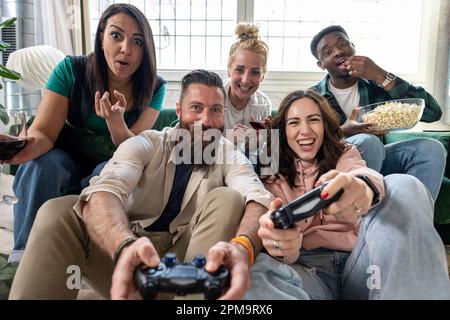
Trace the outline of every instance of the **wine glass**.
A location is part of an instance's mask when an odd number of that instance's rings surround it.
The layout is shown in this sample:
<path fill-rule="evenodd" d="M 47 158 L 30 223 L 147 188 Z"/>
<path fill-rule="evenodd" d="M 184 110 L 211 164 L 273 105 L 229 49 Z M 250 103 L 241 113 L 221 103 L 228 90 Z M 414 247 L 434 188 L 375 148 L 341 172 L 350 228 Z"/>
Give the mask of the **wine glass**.
<path fill-rule="evenodd" d="M 9 160 L 26 146 L 26 116 L 23 111 L 19 111 L 3 109 L 0 109 L 0 183 L 1 185 L 1 180 L 3 166 L 3 162 Z M 17 202 L 19 200 L 13 195 L 0 194 L 0 205 L 11 205 Z"/>
<path fill-rule="evenodd" d="M 255 131 L 249 133 L 248 139 L 249 143 L 248 150 L 246 153 L 247 156 L 255 167 L 255 168 L 259 168 L 259 154 L 261 150 L 266 145 L 264 137 L 260 135 L 260 130 L 265 129 L 264 120 L 268 114 L 268 103 L 260 103 L 258 104 L 253 104 L 249 106 L 249 112 L 250 124 Z"/>
<path fill-rule="evenodd" d="M 253 104 L 249 106 L 250 124 L 255 130 L 264 129 L 263 123 L 262 123 L 265 118 L 267 114 L 268 105 L 263 103 L 259 104 Z"/>

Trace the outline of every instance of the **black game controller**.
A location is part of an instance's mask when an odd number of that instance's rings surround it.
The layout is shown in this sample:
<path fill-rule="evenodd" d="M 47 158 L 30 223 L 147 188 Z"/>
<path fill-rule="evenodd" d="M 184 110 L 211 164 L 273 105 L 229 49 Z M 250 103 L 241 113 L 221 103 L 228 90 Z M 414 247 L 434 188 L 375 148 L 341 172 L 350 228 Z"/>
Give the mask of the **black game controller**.
<path fill-rule="evenodd" d="M 213 300 L 219 298 L 228 286 L 229 280 L 229 270 L 222 265 L 217 272 L 211 273 L 207 272 L 204 267 L 206 263 L 205 257 L 201 255 L 196 256 L 191 263 L 180 263 L 177 258 L 175 253 L 167 253 L 157 268 L 149 268 L 142 265 L 138 267 L 135 273 L 135 283 L 144 300 L 153 300 L 159 292 L 174 293 L 182 296 L 193 293 L 204 293 L 206 300 Z"/>
<path fill-rule="evenodd" d="M 328 183 L 325 183 L 320 186 L 308 192 L 294 200 L 288 204 L 280 208 L 271 214 L 272 221 L 274 222 L 275 228 L 282 229 L 287 229 L 293 227 L 296 222 L 306 219 L 314 215 L 319 211 L 333 202 L 339 199 L 343 192 L 343 189 L 339 190 L 334 196 L 329 199 L 321 199 L 320 195 L 323 189 Z"/>

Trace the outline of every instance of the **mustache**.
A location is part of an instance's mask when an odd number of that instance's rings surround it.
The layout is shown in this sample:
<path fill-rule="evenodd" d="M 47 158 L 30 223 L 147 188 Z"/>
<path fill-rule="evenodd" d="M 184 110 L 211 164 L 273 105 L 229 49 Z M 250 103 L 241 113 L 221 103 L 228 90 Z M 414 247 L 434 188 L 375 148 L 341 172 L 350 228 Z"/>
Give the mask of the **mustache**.
<path fill-rule="evenodd" d="M 201 131 L 204 132 L 211 129 L 216 129 L 222 132 L 223 132 L 223 127 L 221 128 L 216 128 L 211 126 L 207 126 L 202 123 L 195 123 L 191 125 L 183 122 L 180 122 L 180 128 L 185 129 L 191 132 L 191 133 L 195 131 L 194 130 L 196 127 L 198 131 L 199 128 L 201 128 Z"/>

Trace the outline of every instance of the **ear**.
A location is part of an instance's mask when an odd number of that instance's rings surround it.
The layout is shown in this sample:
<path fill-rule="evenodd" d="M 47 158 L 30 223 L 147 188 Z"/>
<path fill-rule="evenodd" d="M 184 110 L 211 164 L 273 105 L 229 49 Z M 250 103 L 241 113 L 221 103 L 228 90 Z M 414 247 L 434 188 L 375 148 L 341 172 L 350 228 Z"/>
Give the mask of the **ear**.
<path fill-rule="evenodd" d="M 178 118 L 179 119 L 180 119 L 181 113 L 181 106 L 178 101 L 177 103 L 176 101 L 176 114 Z"/>
<path fill-rule="evenodd" d="M 325 70 L 325 69 L 320 61 L 317 61 L 317 66 L 323 70 Z"/>

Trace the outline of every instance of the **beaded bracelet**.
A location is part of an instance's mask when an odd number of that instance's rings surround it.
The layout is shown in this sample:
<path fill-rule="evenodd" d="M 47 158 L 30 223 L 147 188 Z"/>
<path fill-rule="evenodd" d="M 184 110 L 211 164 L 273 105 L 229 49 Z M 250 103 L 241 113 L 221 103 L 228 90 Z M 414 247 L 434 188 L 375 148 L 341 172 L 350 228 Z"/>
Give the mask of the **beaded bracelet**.
<path fill-rule="evenodd" d="M 114 264 L 117 264 L 119 258 L 123 250 L 124 249 L 132 244 L 138 239 L 130 237 L 121 242 L 114 252 Z"/>

